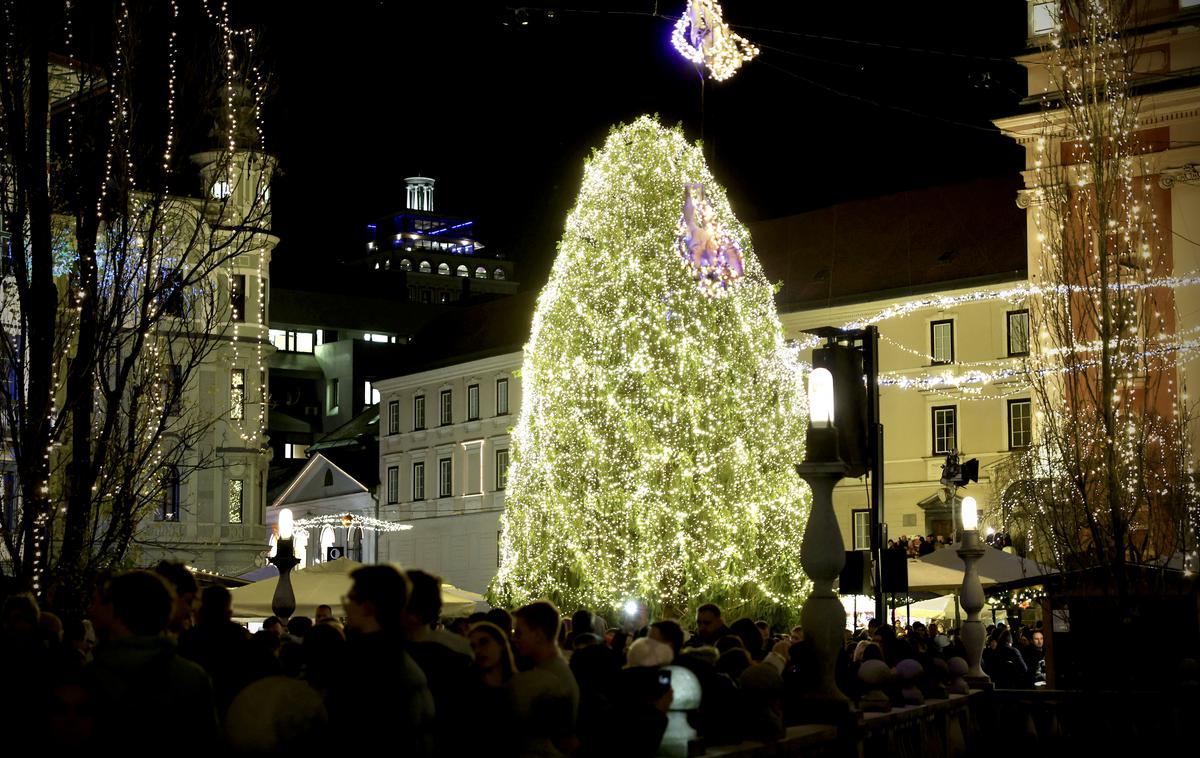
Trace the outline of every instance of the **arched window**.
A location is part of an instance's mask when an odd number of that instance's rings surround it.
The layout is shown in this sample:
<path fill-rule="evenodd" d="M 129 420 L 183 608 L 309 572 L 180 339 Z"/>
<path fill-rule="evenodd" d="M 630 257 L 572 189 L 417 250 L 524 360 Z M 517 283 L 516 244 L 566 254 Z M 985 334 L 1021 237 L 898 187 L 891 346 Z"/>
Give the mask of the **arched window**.
<path fill-rule="evenodd" d="M 331 469 L 328 469 L 325 471 L 323 485 L 325 487 L 329 487 L 333 485 L 333 475 Z"/>
<path fill-rule="evenodd" d="M 485 267 L 480 266 L 475 269 L 475 278 L 480 279 L 487 279 L 488 277 L 487 271 Z"/>
<path fill-rule="evenodd" d="M 303 569 L 308 565 L 307 548 L 309 535 L 307 531 L 302 530 L 294 532 L 293 543 L 293 549 L 295 557 L 299 560 L 299 564 L 297 565 L 297 569 Z"/>
<path fill-rule="evenodd" d="M 444 262 L 439 264 L 438 269 L 438 275 L 449 275 L 450 271 L 449 264 Z"/>
<path fill-rule="evenodd" d="M 411 270 L 412 265 L 410 260 L 406 258 L 400 260 L 399 268 L 404 271 L 408 271 Z"/>
<path fill-rule="evenodd" d="M 493 278 L 497 280 L 505 280 L 505 271 L 501 268 L 496 268 L 493 273 Z"/>
<path fill-rule="evenodd" d="M 333 547 L 335 543 L 335 536 L 332 527 L 327 526 L 322 529 L 320 541 L 320 550 L 318 556 L 316 556 L 316 562 L 323 562 L 328 554 L 328 548 Z"/>
<path fill-rule="evenodd" d="M 422 273 L 431 273 L 432 269 L 431 265 L 429 261 L 421 261 L 419 265 L 419 271 Z"/>
<path fill-rule="evenodd" d="M 468 266 L 460 264 L 456 270 L 456 274 L 458 277 L 462 277 L 466 278 L 470 276 Z"/>
<path fill-rule="evenodd" d="M 352 530 L 349 542 L 349 554 L 355 561 L 363 562 L 362 548 L 363 544 L 361 528 L 356 528 Z"/>

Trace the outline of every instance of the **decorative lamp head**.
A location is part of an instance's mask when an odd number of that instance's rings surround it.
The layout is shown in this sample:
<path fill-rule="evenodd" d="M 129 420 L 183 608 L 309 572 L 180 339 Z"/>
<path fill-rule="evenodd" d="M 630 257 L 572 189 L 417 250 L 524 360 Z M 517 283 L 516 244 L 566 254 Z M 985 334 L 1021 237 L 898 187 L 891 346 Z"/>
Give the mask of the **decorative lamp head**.
<path fill-rule="evenodd" d="M 810 423 L 813 428 L 828 428 L 834 425 L 834 399 L 833 378 L 831 372 L 824 368 L 816 368 L 809 375 L 808 396 Z"/>
<path fill-rule="evenodd" d="M 978 529 L 978 509 L 976 500 L 972 496 L 968 496 L 962 499 L 961 508 L 961 517 L 963 529 L 967 531 L 974 531 Z"/>
<path fill-rule="evenodd" d="M 351 514 L 347 513 L 341 517 L 341 523 L 344 527 L 349 528 L 353 523 L 353 518 Z"/>
<path fill-rule="evenodd" d="M 293 539 L 293 522 L 294 520 L 292 511 L 288 508 L 282 508 L 279 513 L 278 526 L 280 539 Z"/>

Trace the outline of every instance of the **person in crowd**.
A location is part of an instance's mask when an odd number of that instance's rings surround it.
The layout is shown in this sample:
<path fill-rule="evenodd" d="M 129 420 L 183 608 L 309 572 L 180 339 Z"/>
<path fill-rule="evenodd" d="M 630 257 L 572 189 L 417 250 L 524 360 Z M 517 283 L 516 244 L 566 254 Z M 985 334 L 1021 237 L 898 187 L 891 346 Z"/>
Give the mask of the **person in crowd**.
<path fill-rule="evenodd" d="M 331 690 L 335 686 L 346 664 L 346 640 L 339 623 L 316 623 L 306 636 L 301 648 L 304 660 L 302 677 L 325 703 Z"/>
<path fill-rule="evenodd" d="M 539 754 L 557 751 L 569 753 L 576 747 L 575 727 L 579 704 L 579 689 L 567 662 L 560 653 L 556 642 L 560 621 L 558 609 L 549 601 L 538 601 L 520 608 L 514 615 L 512 642 L 517 652 L 529 660 L 532 668 L 521 672 L 512 679 L 512 687 L 523 752 Z"/>
<path fill-rule="evenodd" d="M 183 562 L 162 560 L 156 566 L 154 571 L 165 579 L 174 589 L 174 607 L 167 629 L 168 636 L 176 641 L 184 631 L 192 626 L 199 589 L 195 577 Z"/>
<path fill-rule="evenodd" d="M 668 723 L 667 713 L 673 700 L 673 690 L 669 683 L 669 673 L 663 676 L 663 666 L 669 664 L 674 654 L 668 644 L 645 637 L 633 641 L 628 652 L 628 663 L 618 675 L 617 692 L 612 713 L 614 729 L 620 732 L 620 752 L 626 756 L 655 756 Z"/>
<path fill-rule="evenodd" d="M 314 624 L 313 620 L 309 617 L 305 616 L 293 616 L 288 621 L 286 627 L 286 633 L 285 637 L 296 643 L 302 643 L 306 635 L 310 631 Z"/>
<path fill-rule="evenodd" d="M 315 613 L 315 623 L 319 624 L 327 621 L 331 621 L 335 620 L 331 606 L 327 604 L 321 604 L 317 606 Z"/>
<path fill-rule="evenodd" d="M 485 613 L 485 619 L 505 632 L 507 636 L 511 639 L 513 633 L 514 623 L 512 614 L 507 610 L 500 608 L 493 608 Z"/>
<path fill-rule="evenodd" d="M 473 654 L 468 640 L 445 630 L 435 629 L 442 607 L 441 578 L 419 570 L 411 570 L 406 573 L 412 587 L 406 609 L 400 613 L 400 627 L 406 642 L 406 649 L 424 673 L 434 700 L 435 755 L 452 756 L 462 752 L 461 738 L 464 733 L 456 715 L 463 710 L 463 698 L 469 679 Z"/>
<path fill-rule="evenodd" d="M 432 756 L 434 704 L 424 673 L 405 650 L 401 629 L 401 616 L 407 604 L 411 586 L 406 575 L 389 565 L 371 565 L 357 569 L 351 575 L 353 585 L 342 602 L 347 614 L 347 663 L 344 673 L 330 689 L 327 700 L 331 728 L 335 733 L 354 734 L 363 724 L 388 725 L 389 747 L 397 754 L 409 756 Z M 370 672 L 370 676 L 351 675 L 350 673 Z"/>
<path fill-rule="evenodd" d="M 265 618 L 262 624 L 262 630 L 273 635 L 278 639 L 281 639 L 284 633 L 284 628 L 280 619 L 276 615 Z"/>
<path fill-rule="evenodd" d="M 996 647 L 992 649 L 992 655 L 988 656 L 989 664 L 986 671 L 997 689 L 1011 689 L 1024 687 L 1028 674 L 1028 668 L 1019 651 L 1013 647 L 1012 634 L 1008 629 L 1004 629 L 995 637 Z"/>
<path fill-rule="evenodd" d="M 734 621 L 730 629 L 742 642 L 744 647 L 754 662 L 761 662 L 769 651 L 765 647 L 762 635 L 754 621 L 749 618 L 743 617 Z"/>
<path fill-rule="evenodd" d="M 232 597 L 228 589 L 219 585 L 211 585 L 202 591 L 200 608 L 195 624 L 180 635 L 178 646 L 180 655 L 200 665 L 212 679 L 219 716 L 223 716 L 234 696 L 249 682 L 245 678 L 248 634 L 244 627 L 232 621 Z"/>
<path fill-rule="evenodd" d="M 471 714 L 473 728 L 463 731 L 462 738 L 458 746 L 462 755 L 487 755 L 495 758 L 517 755 L 517 744 L 512 727 L 514 706 L 512 690 L 508 686 L 517 672 L 515 660 L 508 636 L 501 628 L 483 619 L 472 626 L 467 637 L 473 653 L 468 682 L 464 689 L 462 700 L 462 712 Z"/>
<path fill-rule="evenodd" d="M 795 643 L 804 641 L 805 637 L 803 627 L 799 625 L 795 625 L 790 632 L 790 638 L 791 642 Z"/>
<path fill-rule="evenodd" d="M 210 678 L 199 665 L 178 655 L 173 641 L 168 636 L 168 624 L 180 620 L 172 586 L 158 573 L 138 569 L 110 578 L 98 590 L 89 613 L 101 641 L 89 670 L 97 685 L 97 740 L 102 753 L 122 751 L 129 741 L 128 721 L 131 714 L 154 714 L 153 718 L 138 719 L 138 740 L 146 745 L 173 745 L 175 754 L 195 755 L 208 754 L 216 745 L 218 734 L 215 701 Z M 187 734 L 186 742 L 178 739 L 181 734 Z"/>
<path fill-rule="evenodd" d="M 679 656 L 684 644 L 684 631 L 681 625 L 676 621 L 667 619 L 654 622 L 650 625 L 649 638 L 667 644 L 673 652 L 673 658 Z"/>
<path fill-rule="evenodd" d="M 466 617 L 456 617 L 449 622 L 446 626 L 446 630 L 452 634 L 466 639 L 468 638 L 471 624 Z"/>
<path fill-rule="evenodd" d="M 64 655 L 75 665 L 81 666 L 91 662 L 96 644 L 96 634 L 89 619 L 77 619 L 69 620 L 64 626 Z"/>
<path fill-rule="evenodd" d="M 732 630 L 725 624 L 720 607 L 712 603 L 707 603 L 699 607 L 697 611 L 696 623 L 697 629 L 696 637 L 691 646 L 714 645 L 723 637 L 732 634 Z"/>

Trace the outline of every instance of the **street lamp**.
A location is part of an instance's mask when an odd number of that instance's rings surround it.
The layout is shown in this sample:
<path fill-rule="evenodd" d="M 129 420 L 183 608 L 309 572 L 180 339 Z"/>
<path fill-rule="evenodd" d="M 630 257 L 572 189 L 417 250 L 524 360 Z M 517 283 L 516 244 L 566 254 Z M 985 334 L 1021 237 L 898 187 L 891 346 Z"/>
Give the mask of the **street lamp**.
<path fill-rule="evenodd" d="M 961 605 L 968 615 L 960 633 L 965 648 L 968 667 L 966 678 L 972 685 L 991 681 L 981 667 L 985 631 L 979 616 L 984 604 L 984 594 L 976 563 L 986 554 L 978 533 L 978 507 L 974 497 L 966 496 L 961 503 L 962 540 L 956 552 L 964 562 L 965 570 L 960 593 Z"/>
<path fill-rule="evenodd" d="M 293 514 L 290 509 L 284 508 L 279 511 L 277 548 L 274 556 L 269 558 L 269 562 L 276 566 L 280 575 L 272 601 L 272 612 L 285 624 L 297 607 L 289 573 L 300 563 L 294 553 Z"/>
<path fill-rule="evenodd" d="M 846 697 L 837 687 L 834 674 L 845 626 L 845 610 L 833 588 L 845 564 L 844 544 L 832 503 L 833 487 L 852 470 L 844 458 L 845 454 L 838 438 L 852 428 L 853 413 L 834 412 L 839 400 L 853 402 L 851 393 L 845 398 L 835 397 L 835 382 L 843 389 L 861 385 L 861 357 L 852 348 L 831 344 L 814 354 L 814 370 L 809 374 L 808 389 L 810 424 L 807 435 L 805 462 L 796 465 L 797 472 L 809 485 L 813 495 L 812 506 L 801 544 L 801 565 L 813 584 L 813 590 L 803 606 L 801 619 L 807 639 L 812 640 L 821 664 L 821 675 L 817 692 L 835 700 L 846 701 Z M 839 430 L 836 419 L 849 418 L 843 421 L 844 429 Z"/>

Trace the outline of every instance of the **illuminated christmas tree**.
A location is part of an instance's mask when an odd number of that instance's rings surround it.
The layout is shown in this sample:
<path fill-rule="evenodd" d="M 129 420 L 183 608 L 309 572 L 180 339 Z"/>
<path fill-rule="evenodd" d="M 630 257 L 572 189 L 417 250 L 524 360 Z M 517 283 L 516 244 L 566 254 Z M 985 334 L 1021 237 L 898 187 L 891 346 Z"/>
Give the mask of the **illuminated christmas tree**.
<path fill-rule="evenodd" d="M 792 467 L 802 459 L 806 410 L 773 303 L 773 291 L 750 248 L 749 237 L 705 163 L 701 149 L 648 116 L 614 130 L 586 166 L 577 204 L 570 213 L 549 282 L 541 295 L 525 353 L 522 412 L 514 432 L 506 514 L 502 522 L 502 565 L 491 589 L 493 603 L 514 606 L 545 596 L 567 611 L 583 607 L 610 614 L 631 598 L 645 604 L 655 616 L 683 617 L 704 602 L 717 602 L 734 614 L 784 621 L 796 617 L 810 586 L 800 567 L 799 548 L 808 512 L 809 494 Z"/>

